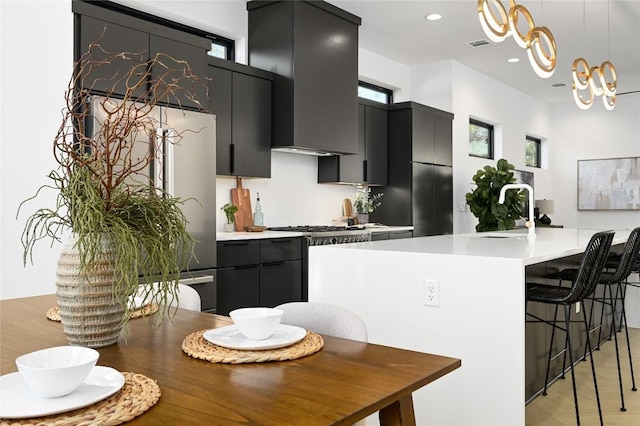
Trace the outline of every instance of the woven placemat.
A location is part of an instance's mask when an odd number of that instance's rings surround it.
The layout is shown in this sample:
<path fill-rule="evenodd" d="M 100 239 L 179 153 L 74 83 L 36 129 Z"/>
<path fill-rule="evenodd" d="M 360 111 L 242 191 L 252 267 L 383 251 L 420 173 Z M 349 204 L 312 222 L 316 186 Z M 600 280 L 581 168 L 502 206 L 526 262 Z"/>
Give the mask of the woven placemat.
<path fill-rule="evenodd" d="M 217 363 L 228 363 L 232 364 L 249 363 L 255 363 L 271 361 L 282 361 L 298 359 L 315 353 L 322 349 L 324 342 L 321 336 L 308 330 L 304 339 L 292 345 L 285 347 L 276 349 L 251 351 L 249 350 L 239 350 L 224 348 L 216 345 L 206 340 L 202 335 L 208 330 L 201 330 L 188 335 L 184 340 L 182 344 L 182 350 L 191 357 Z"/>
<path fill-rule="evenodd" d="M 153 314 L 158 311 L 159 307 L 157 304 L 147 304 L 135 310 L 132 314 L 131 319 L 137 318 Z M 49 320 L 61 322 L 61 319 L 58 306 L 54 306 L 48 310 L 46 315 Z"/>
<path fill-rule="evenodd" d="M 4 419 L 0 421 L 1 426 L 18 425 L 22 426 L 31 425 L 63 426 L 80 425 L 118 425 L 129 421 L 145 412 L 157 403 L 161 394 L 160 389 L 155 381 L 143 375 L 129 372 L 122 372 L 126 382 L 120 391 L 104 400 L 89 406 L 75 410 L 50 416 L 26 419 L 12 420 Z"/>

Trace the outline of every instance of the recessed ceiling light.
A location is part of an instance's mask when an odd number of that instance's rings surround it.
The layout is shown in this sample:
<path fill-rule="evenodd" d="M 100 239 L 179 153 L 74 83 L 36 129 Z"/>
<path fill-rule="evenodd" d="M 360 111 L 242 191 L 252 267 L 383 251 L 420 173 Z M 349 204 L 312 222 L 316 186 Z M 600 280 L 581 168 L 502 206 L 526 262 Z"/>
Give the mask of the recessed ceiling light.
<path fill-rule="evenodd" d="M 439 14 L 435 13 L 427 15 L 424 17 L 426 20 L 433 21 L 439 20 L 443 17 Z"/>
<path fill-rule="evenodd" d="M 513 57 L 515 58 L 511 58 L 507 59 L 507 62 L 512 63 L 516 63 L 520 61 L 520 60 L 521 59 Z"/>

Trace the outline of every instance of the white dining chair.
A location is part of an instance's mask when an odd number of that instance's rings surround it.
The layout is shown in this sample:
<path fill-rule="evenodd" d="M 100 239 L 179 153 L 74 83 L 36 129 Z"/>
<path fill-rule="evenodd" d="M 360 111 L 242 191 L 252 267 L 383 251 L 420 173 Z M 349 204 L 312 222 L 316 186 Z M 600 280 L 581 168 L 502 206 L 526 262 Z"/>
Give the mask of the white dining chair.
<path fill-rule="evenodd" d="M 276 307 L 282 309 L 284 313 L 281 322 L 283 324 L 298 326 L 315 332 L 321 334 L 366 342 L 367 340 L 367 331 L 365 323 L 358 315 L 346 308 L 340 306 L 322 303 L 310 302 L 289 302 Z"/>
<path fill-rule="evenodd" d="M 192 287 L 188 285 L 179 283 L 177 291 L 177 298 L 170 298 L 169 302 L 169 306 L 174 307 L 178 307 L 184 309 L 196 311 L 201 311 L 201 299 L 199 293 Z M 139 293 L 138 296 L 144 297 L 144 294 Z M 152 297 L 155 292 L 147 296 Z M 155 303 L 160 303 L 160 301 L 156 301 Z"/>
<path fill-rule="evenodd" d="M 297 326 L 320 334 L 366 342 L 368 338 L 366 324 L 358 315 L 346 308 L 336 305 L 314 302 L 290 302 L 276 307 L 284 311 L 281 321 L 282 324 Z M 363 418 L 352 426 L 364 426 L 367 422 Z"/>

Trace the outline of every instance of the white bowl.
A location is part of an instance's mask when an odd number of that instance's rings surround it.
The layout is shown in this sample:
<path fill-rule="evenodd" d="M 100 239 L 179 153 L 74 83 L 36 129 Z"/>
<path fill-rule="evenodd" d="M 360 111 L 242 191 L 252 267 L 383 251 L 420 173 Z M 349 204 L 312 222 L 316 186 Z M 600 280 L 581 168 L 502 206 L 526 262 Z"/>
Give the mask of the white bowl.
<path fill-rule="evenodd" d="M 241 308 L 230 312 L 229 314 L 235 324 L 243 335 L 252 340 L 263 340 L 268 338 L 272 335 L 279 324 L 283 314 L 282 310 L 274 308 L 258 307 L 252 308 Z"/>
<path fill-rule="evenodd" d="M 36 351 L 18 357 L 15 361 L 17 367 L 23 379 L 31 390 L 40 397 L 47 398 L 59 397 L 73 393 L 87 377 L 96 364 L 100 354 L 94 349 L 76 346 L 59 346 Z"/>

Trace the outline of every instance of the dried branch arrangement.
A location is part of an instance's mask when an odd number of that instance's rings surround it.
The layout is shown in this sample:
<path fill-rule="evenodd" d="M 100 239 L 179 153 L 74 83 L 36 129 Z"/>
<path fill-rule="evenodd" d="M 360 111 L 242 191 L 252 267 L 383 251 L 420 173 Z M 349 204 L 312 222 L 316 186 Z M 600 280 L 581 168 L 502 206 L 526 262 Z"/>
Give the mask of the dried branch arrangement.
<path fill-rule="evenodd" d="M 188 64 L 161 53 L 148 60 L 143 60 L 141 54 L 126 52 L 111 53 L 103 50 L 98 41 L 90 45 L 86 54 L 75 64 L 72 77 L 65 92 L 65 106 L 62 111 L 62 122 L 53 141 L 53 154 L 59 167 L 49 173 L 50 183 L 39 188 L 35 195 L 21 203 L 19 210 L 45 190 L 57 190 L 57 200 L 54 208 L 40 208 L 28 218 L 23 231 L 24 262 L 31 261 L 34 244 L 43 239 L 59 240 L 65 228 L 73 230 L 81 256 L 81 270 L 95 268 L 100 254 L 105 248 L 115 254 L 117 278 L 114 295 L 125 309 L 125 324 L 131 315 L 128 298 L 139 290 L 139 275 L 145 277 L 143 281 L 157 284 L 142 287 L 147 296 L 155 296 L 158 301 L 165 304 L 177 296 L 177 281 L 180 271 L 188 265 L 193 256 L 193 240 L 186 229 L 187 221 L 180 207 L 189 200 L 177 198 L 154 187 L 149 165 L 161 154 L 161 140 L 157 130 L 163 126 L 151 111 L 157 106 L 171 104 L 182 106 L 181 99 L 200 105 L 195 95 L 206 90 L 206 82 L 193 74 Z M 93 127 L 90 104 L 95 93 L 107 118 Z M 182 135 L 175 134 L 172 143 L 179 143 Z M 109 73 L 110 69 L 129 70 L 123 73 Z M 164 310 L 155 318 L 162 320 Z"/>

